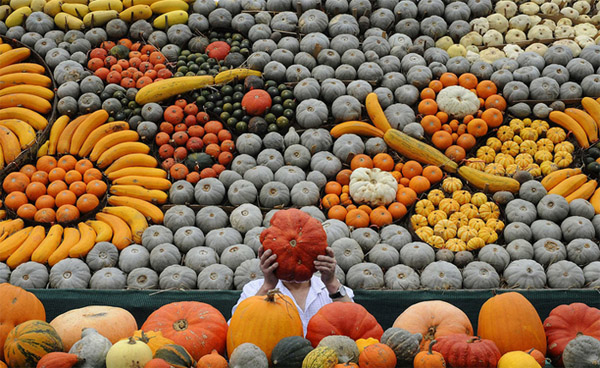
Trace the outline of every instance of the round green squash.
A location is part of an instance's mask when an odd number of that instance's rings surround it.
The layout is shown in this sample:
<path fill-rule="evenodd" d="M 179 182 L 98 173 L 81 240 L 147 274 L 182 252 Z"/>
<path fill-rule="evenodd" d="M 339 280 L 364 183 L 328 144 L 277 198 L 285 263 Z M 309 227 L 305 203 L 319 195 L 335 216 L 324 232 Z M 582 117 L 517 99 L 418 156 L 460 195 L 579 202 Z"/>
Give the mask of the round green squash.
<path fill-rule="evenodd" d="M 271 359 L 273 367 L 286 368 L 300 368 L 307 354 L 311 352 L 313 349 L 310 341 L 300 336 L 289 336 L 280 340 L 272 350 Z"/>

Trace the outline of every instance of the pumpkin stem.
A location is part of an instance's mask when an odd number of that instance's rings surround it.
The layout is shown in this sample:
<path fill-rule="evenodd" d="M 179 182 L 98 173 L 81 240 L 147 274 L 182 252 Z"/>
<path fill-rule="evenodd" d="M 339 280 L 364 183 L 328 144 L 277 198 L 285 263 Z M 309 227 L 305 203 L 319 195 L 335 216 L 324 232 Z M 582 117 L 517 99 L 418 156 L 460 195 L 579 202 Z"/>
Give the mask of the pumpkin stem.
<path fill-rule="evenodd" d="M 475 336 L 471 337 L 467 342 L 468 343 L 472 343 L 481 339 L 479 338 L 481 337 Z"/>
<path fill-rule="evenodd" d="M 432 349 L 433 347 L 437 342 L 437 340 L 431 340 L 428 348 L 428 355 L 432 355 L 433 353 Z"/>
<path fill-rule="evenodd" d="M 129 338 L 128 344 L 133 345 L 137 344 L 136 343 L 135 339 L 131 336 Z"/>

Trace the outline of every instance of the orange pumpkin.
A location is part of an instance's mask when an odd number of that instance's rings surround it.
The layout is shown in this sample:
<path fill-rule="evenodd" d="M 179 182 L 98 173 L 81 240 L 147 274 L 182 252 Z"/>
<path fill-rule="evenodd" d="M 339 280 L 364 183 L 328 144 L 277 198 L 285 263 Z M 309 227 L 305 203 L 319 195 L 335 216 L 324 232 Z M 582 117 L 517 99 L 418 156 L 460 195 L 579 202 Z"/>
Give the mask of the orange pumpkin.
<path fill-rule="evenodd" d="M 393 368 L 396 366 L 397 360 L 396 356 L 394 352 L 388 345 L 381 343 L 375 343 L 377 344 L 372 344 L 366 347 L 359 356 L 359 364 L 360 368 L 366 368 L 370 367 L 379 368 Z"/>
<path fill-rule="evenodd" d="M 431 341 L 439 337 L 454 334 L 462 334 L 473 335 L 473 329 L 470 320 L 464 312 L 451 304 L 440 300 L 435 300 L 421 302 L 413 305 L 404 311 L 394 322 L 393 327 L 401 328 L 412 333 L 421 333 L 423 337 L 421 344 L 421 351 L 427 350 Z"/>
<path fill-rule="evenodd" d="M 546 351 L 546 336 L 542 322 L 537 312 L 531 303 L 522 295 L 516 292 L 509 292 L 494 296 L 486 301 L 481 308 L 478 321 L 478 335 L 483 339 L 488 339 L 494 341 L 502 354 L 512 351 L 529 349 L 533 347 L 545 355 Z"/>
<path fill-rule="evenodd" d="M 262 349 L 269 361 L 273 349 L 280 340 L 286 337 L 303 335 L 303 328 L 302 321 L 293 301 L 288 297 L 275 290 L 271 290 L 266 296 L 255 296 L 248 298 L 241 302 L 233 314 L 227 334 L 227 351 L 231 354 L 236 347 L 244 343 L 252 343 Z"/>
<path fill-rule="evenodd" d="M 526 353 L 530 355 L 535 359 L 538 364 L 543 367 L 545 365 L 546 359 L 545 355 L 537 349 L 532 348 L 528 350 L 525 350 Z"/>
<path fill-rule="evenodd" d="M 413 368 L 445 368 L 446 366 L 445 360 L 442 354 L 438 352 L 432 350 L 433 346 L 438 341 L 432 340 L 429 344 L 428 350 L 419 352 L 414 358 L 413 363 Z"/>
<path fill-rule="evenodd" d="M 21 323 L 32 319 L 46 321 L 46 315 L 44 306 L 35 295 L 19 287 L 5 283 L 0 285 L 0 316 L 0 359 L 4 358 L 3 349 L 6 338 L 10 331 L 17 325 Z"/>
<path fill-rule="evenodd" d="M 345 362 L 347 363 L 339 363 L 334 366 L 334 368 L 342 368 L 347 367 L 360 368 L 358 367 L 360 366 L 355 363 L 349 362 Z"/>
<path fill-rule="evenodd" d="M 196 368 L 228 368 L 228 364 L 225 358 L 219 354 L 215 349 L 211 353 L 204 356 L 197 362 Z"/>
<path fill-rule="evenodd" d="M 77 355 L 63 352 L 52 352 L 45 355 L 38 361 L 37 368 L 71 368 L 76 364 L 80 362 L 80 360 Z"/>
<path fill-rule="evenodd" d="M 144 368 L 172 368 L 173 366 L 164 360 L 160 358 L 154 358 L 147 362 L 144 366 Z"/>
<path fill-rule="evenodd" d="M 137 329 L 137 324 L 133 315 L 124 309 L 116 307 L 104 306 L 91 306 L 72 310 L 59 315 L 49 323 L 55 328 L 58 334 L 62 339 L 65 351 L 69 351 L 73 344 L 81 339 L 81 331 L 85 328 L 93 328 L 108 339 L 114 344 L 116 342 L 122 339 L 130 337 Z"/>
<path fill-rule="evenodd" d="M 152 313 L 145 322 L 141 329 L 145 331 L 161 331 L 164 337 L 170 339 L 187 350 L 192 356 L 196 360 L 216 349 L 222 355 L 225 351 L 225 345 L 227 330 L 227 322 L 221 313 L 216 309 L 208 304 L 199 302 L 188 301 L 167 304 Z"/>
<path fill-rule="evenodd" d="M 5 364 L 3 361 L 2 361 L 0 361 L 0 368 L 7 368 L 6 362 Z"/>

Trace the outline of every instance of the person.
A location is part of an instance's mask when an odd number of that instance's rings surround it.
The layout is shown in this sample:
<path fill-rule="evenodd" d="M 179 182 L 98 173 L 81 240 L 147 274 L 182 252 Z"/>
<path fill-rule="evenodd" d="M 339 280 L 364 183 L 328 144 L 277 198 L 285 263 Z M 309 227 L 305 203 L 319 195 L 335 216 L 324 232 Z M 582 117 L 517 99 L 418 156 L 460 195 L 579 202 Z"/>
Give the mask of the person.
<path fill-rule="evenodd" d="M 252 281 L 245 285 L 238 301 L 232 310 L 232 316 L 240 302 L 251 296 L 258 295 L 266 295 L 269 290 L 276 289 L 293 300 L 298 310 L 303 325 L 304 335 L 306 335 L 307 326 L 310 319 L 321 307 L 334 301 L 353 302 L 353 290 L 342 285 L 335 275 L 336 262 L 332 248 L 326 247 L 326 255 L 319 255 L 314 262 L 316 270 L 320 272 L 320 277 L 313 275 L 307 282 L 295 282 L 279 280 L 275 274 L 278 265 L 276 261 L 277 257 L 270 249 L 266 250 L 261 246 L 258 251 L 260 262 L 260 268 L 265 278 Z"/>

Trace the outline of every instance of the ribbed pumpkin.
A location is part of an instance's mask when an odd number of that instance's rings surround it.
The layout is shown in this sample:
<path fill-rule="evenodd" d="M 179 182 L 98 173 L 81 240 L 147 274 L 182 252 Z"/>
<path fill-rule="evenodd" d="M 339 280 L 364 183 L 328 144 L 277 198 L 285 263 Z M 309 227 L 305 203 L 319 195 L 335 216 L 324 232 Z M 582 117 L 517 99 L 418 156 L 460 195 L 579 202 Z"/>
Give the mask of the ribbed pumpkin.
<path fill-rule="evenodd" d="M 196 363 L 196 368 L 228 368 L 228 364 L 225 358 L 219 354 L 215 349 L 211 353 L 204 356 Z"/>
<path fill-rule="evenodd" d="M 232 316 L 227 334 L 227 351 L 231 354 L 237 346 L 249 342 L 261 348 L 270 362 L 273 349 L 282 338 L 303 335 L 303 327 L 301 319 L 292 299 L 282 294 L 277 290 L 270 290 L 266 296 L 256 296 L 250 297 L 241 302 Z"/>
<path fill-rule="evenodd" d="M 413 365 L 414 368 L 445 368 L 446 364 L 444 358 L 441 353 L 432 350 L 434 344 L 438 343 L 436 340 L 432 340 L 429 344 L 428 350 L 419 352 L 414 358 Z"/>
<path fill-rule="evenodd" d="M 153 354 L 161 347 L 168 344 L 175 344 L 172 340 L 164 337 L 161 331 L 150 331 L 136 330 L 133 335 L 134 338 L 147 344 L 151 349 Z"/>
<path fill-rule="evenodd" d="M 270 248 L 277 257 L 278 266 L 275 272 L 276 276 L 282 280 L 306 281 L 310 279 L 315 271 L 314 261 L 318 255 L 324 255 L 327 247 L 327 236 L 320 222 L 306 213 L 296 209 L 289 209 L 276 212 L 271 219 L 271 226 L 261 233 L 260 240 L 266 251 Z"/>
<path fill-rule="evenodd" d="M 216 309 L 208 304 L 199 302 L 188 301 L 167 304 L 152 313 L 145 322 L 141 329 L 145 331 L 161 331 L 163 336 L 182 346 L 191 354 L 194 359 L 198 359 L 216 349 L 220 354 L 224 354 L 225 350 L 227 333 L 227 322 L 221 313 Z"/>
<path fill-rule="evenodd" d="M 38 361 L 37 368 L 70 368 L 77 364 L 80 360 L 77 355 L 63 352 L 52 352 L 45 355 Z"/>
<path fill-rule="evenodd" d="M 157 350 L 153 357 L 162 359 L 171 365 L 176 368 L 185 368 L 192 367 L 195 363 L 194 359 L 186 349 L 182 346 L 175 344 L 168 344 L 163 346 Z"/>
<path fill-rule="evenodd" d="M 5 340 L 10 331 L 17 325 L 29 320 L 46 320 L 46 313 L 43 305 L 35 295 L 19 287 L 3 282 L 0 286 L 0 317 L 0 359 L 4 358 L 3 349 Z"/>
<path fill-rule="evenodd" d="M 434 350 L 442 354 L 445 360 L 450 367 L 473 368 L 495 368 L 497 363 L 501 356 L 499 351 L 493 341 L 489 340 L 484 340 L 478 337 L 461 334 L 454 334 L 440 337 L 437 342 L 433 347 Z"/>
<path fill-rule="evenodd" d="M 301 366 L 303 361 L 307 354 L 311 352 L 313 349 L 310 341 L 300 336 L 292 336 L 281 339 L 272 350 L 271 360 L 273 367 L 284 368 L 297 368 Z"/>
<path fill-rule="evenodd" d="M 81 331 L 85 328 L 94 328 L 99 333 L 109 339 L 113 344 L 122 339 L 130 337 L 137 329 L 137 323 L 133 315 L 126 310 L 121 308 L 108 306 L 91 306 L 72 310 L 59 315 L 49 323 L 56 329 L 63 342 L 65 350 L 68 351 L 74 343 L 81 339 Z"/>
<path fill-rule="evenodd" d="M 502 354 L 512 351 L 529 349 L 533 347 L 544 354 L 546 353 L 546 337 L 541 320 L 537 312 L 531 303 L 523 296 L 516 292 L 509 292 L 494 296 L 486 301 L 481 308 L 478 320 L 478 335 L 483 339 L 488 339 L 494 342 Z"/>
<path fill-rule="evenodd" d="M 270 108 L 272 103 L 272 99 L 268 92 L 264 90 L 260 89 L 253 89 L 245 94 L 242 99 L 241 104 L 244 110 L 250 115 L 256 116 L 264 114 L 266 110 Z"/>
<path fill-rule="evenodd" d="M 344 335 L 356 340 L 362 338 L 373 338 L 380 339 L 383 333 L 383 329 L 377 321 L 364 307 L 359 304 L 350 302 L 335 302 L 323 306 L 310 320 L 308 324 L 306 338 L 311 341 L 312 345 L 316 347 L 323 337 L 334 335 Z"/>
<path fill-rule="evenodd" d="M 360 368 L 367 368 L 371 367 L 376 368 L 395 368 L 397 360 L 394 351 L 388 346 L 384 344 L 380 343 L 376 343 L 368 346 L 362 351 L 359 357 L 359 364 Z"/>
<path fill-rule="evenodd" d="M 62 351 L 63 347 L 62 341 L 54 328 L 46 322 L 38 320 L 31 320 L 22 323 L 13 328 L 6 338 L 4 349 L 4 354 L 7 364 L 12 368 L 28 368 L 35 367 L 40 359 L 48 353 Z"/>
<path fill-rule="evenodd" d="M 360 368 L 358 367 L 360 366 L 355 363 L 349 362 L 345 362 L 347 363 L 340 363 L 335 365 L 334 368 L 345 368 L 349 367 L 354 368 Z"/>
<path fill-rule="evenodd" d="M 338 363 L 338 359 L 336 353 L 332 348 L 326 347 L 318 347 L 310 352 L 304 359 L 302 364 L 302 368 L 333 368 Z"/>
<path fill-rule="evenodd" d="M 548 345 L 548 355 L 552 358 L 555 363 L 562 365 L 562 354 L 567 344 L 572 340 L 579 335 L 585 335 L 600 339 L 600 310 L 596 308 L 590 307 L 582 303 L 573 303 L 569 305 L 560 305 L 552 310 L 544 322 L 544 327 Z"/>
<path fill-rule="evenodd" d="M 473 329 L 470 321 L 464 312 L 451 304 L 443 301 L 435 300 L 422 302 L 412 305 L 401 314 L 394 322 L 393 327 L 401 328 L 412 333 L 418 333 L 422 334 L 423 338 L 421 342 L 421 351 L 427 350 L 431 341 L 445 335 L 457 334 L 461 334 L 473 335 Z"/>

